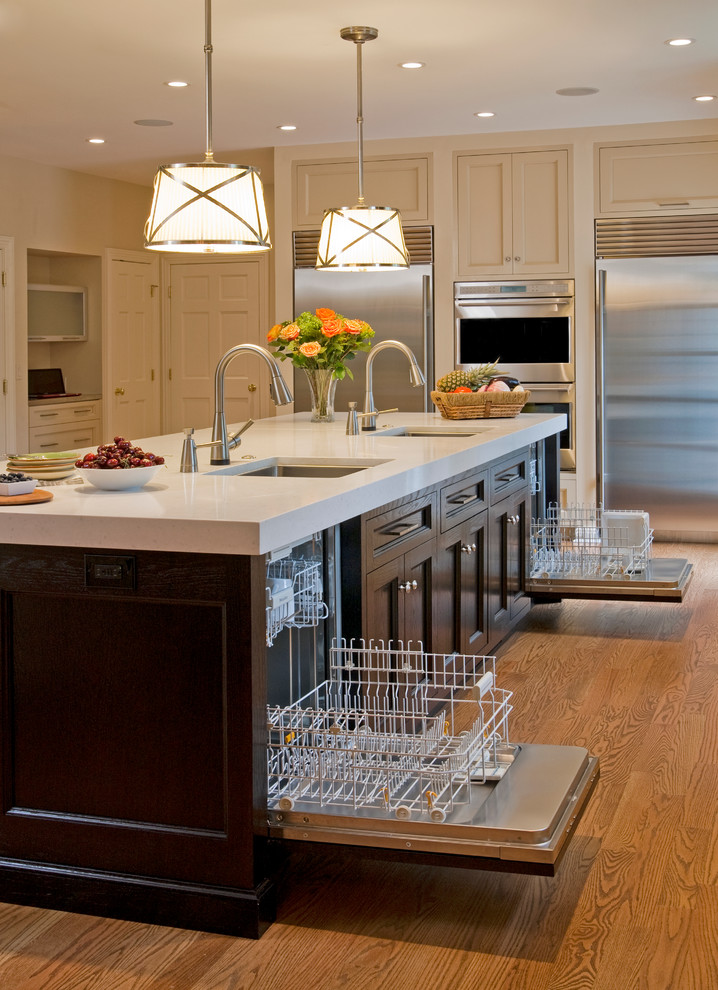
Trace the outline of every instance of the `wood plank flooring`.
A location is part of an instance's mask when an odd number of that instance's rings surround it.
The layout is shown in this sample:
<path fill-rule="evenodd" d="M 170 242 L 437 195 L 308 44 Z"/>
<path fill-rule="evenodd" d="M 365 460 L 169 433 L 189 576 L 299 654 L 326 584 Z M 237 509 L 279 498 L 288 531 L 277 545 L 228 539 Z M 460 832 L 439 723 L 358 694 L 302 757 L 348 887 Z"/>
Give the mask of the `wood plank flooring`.
<path fill-rule="evenodd" d="M 346 864 L 340 854 L 310 871 L 300 862 L 290 870 L 278 920 L 259 942 L 0 904 L 0 989 L 11 990 L 379 990 L 708 990 L 718 987 L 718 546 L 657 545 L 656 554 L 690 557 L 695 576 L 683 605 L 573 602 L 536 607 L 500 653 L 499 683 L 515 692 L 512 737 L 523 742 L 582 744 L 601 758 L 601 777 L 556 878 L 538 878 L 373 862 Z"/>

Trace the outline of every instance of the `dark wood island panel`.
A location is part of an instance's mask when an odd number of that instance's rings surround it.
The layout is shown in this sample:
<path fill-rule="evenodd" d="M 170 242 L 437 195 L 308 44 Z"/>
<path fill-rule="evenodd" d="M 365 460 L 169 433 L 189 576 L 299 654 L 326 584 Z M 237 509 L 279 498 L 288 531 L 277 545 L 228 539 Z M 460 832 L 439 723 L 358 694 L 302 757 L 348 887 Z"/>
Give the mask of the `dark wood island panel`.
<path fill-rule="evenodd" d="M 265 725 L 259 725 L 265 701 L 264 563 L 262 557 L 6 545 L 0 547 L 2 811 L 0 818 L 0 899 L 256 937 L 273 914 L 274 896 L 265 861 L 266 808 Z"/>

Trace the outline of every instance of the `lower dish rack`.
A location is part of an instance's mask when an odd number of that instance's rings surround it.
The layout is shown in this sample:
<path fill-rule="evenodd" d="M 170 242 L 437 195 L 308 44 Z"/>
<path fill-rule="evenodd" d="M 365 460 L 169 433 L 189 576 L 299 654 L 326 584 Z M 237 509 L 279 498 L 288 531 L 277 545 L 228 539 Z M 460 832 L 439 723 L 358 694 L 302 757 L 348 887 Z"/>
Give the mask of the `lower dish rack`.
<path fill-rule="evenodd" d="M 470 801 L 471 785 L 501 778 L 512 763 L 514 749 L 507 740 L 511 693 L 495 686 L 495 658 L 434 655 L 400 644 L 342 643 L 330 649 L 330 678 L 291 705 L 267 707 L 268 749 L 268 808 L 290 812 L 295 806 L 338 807 L 344 810 L 370 809 L 375 815 L 405 820 L 416 818 L 442 823 L 455 806 Z"/>

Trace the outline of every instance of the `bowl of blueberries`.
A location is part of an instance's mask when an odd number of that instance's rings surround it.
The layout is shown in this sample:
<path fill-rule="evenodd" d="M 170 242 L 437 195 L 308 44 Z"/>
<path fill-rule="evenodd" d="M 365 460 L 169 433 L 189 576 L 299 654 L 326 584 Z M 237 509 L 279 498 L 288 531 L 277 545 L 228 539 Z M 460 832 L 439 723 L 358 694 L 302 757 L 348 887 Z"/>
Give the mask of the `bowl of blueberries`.
<path fill-rule="evenodd" d="M 37 480 L 29 477 L 21 472 L 13 471 L 0 474 L 0 495 L 5 496 L 12 496 L 26 494 L 33 492 L 37 485 Z"/>

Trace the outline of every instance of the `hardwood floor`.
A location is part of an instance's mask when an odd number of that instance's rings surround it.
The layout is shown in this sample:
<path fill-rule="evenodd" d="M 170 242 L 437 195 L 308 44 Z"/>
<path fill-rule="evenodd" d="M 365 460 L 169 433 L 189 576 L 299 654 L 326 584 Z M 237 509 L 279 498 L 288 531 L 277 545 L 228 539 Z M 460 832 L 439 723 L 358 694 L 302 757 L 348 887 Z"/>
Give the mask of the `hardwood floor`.
<path fill-rule="evenodd" d="M 4 990 L 322 990 L 413 990 L 426 987 L 454 990 L 705 990 L 718 987 L 718 546 L 656 546 L 657 555 L 690 557 L 695 576 L 683 605 L 573 602 L 536 607 L 500 653 L 499 684 L 515 692 L 512 737 L 523 742 L 583 744 L 601 759 L 601 778 L 555 879 L 370 862 L 344 864 L 340 855 L 310 872 L 301 862 L 291 866 L 278 919 L 259 942 L 0 904 L 0 987 Z"/>

